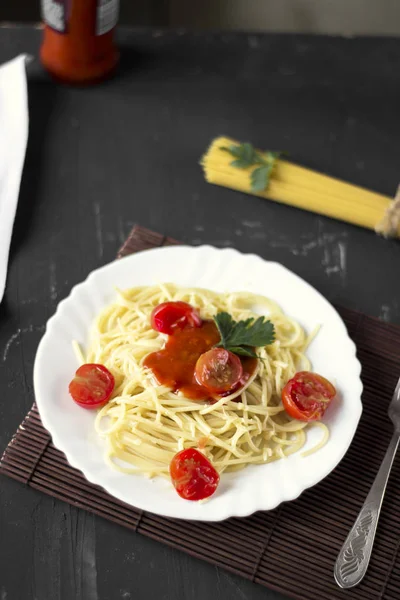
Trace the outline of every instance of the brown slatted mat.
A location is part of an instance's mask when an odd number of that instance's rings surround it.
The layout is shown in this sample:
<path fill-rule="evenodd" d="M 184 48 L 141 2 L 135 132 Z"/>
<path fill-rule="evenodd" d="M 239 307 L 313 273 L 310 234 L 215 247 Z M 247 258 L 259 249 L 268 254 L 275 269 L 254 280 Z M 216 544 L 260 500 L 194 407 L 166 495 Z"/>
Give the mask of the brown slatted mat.
<path fill-rule="evenodd" d="M 50 436 L 43 427 L 35 404 L 26 417 L 8 446 L 1 460 L 0 472 L 43 492 L 101 516 L 133 530 L 300 600 L 333 600 L 342 598 L 365 600 L 400 600 L 400 461 L 396 459 L 385 499 L 369 570 L 363 582 L 357 587 L 345 592 L 337 587 L 333 579 L 333 567 L 336 556 L 360 508 L 383 457 L 391 435 L 391 426 L 385 413 L 400 370 L 400 329 L 352 311 L 339 309 L 356 344 L 363 369 L 364 392 L 363 396 L 364 412 L 354 440 L 344 460 L 325 480 L 295 501 L 283 504 L 274 511 L 257 513 L 248 518 L 209 524 L 166 519 L 131 507 L 109 496 L 103 489 L 88 482 L 81 473 L 70 466 L 62 453 L 53 446 Z M 122 257 L 133 252 L 157 246 L 176 244 L 175 240 L 136 226 L 117 256 Z"/>

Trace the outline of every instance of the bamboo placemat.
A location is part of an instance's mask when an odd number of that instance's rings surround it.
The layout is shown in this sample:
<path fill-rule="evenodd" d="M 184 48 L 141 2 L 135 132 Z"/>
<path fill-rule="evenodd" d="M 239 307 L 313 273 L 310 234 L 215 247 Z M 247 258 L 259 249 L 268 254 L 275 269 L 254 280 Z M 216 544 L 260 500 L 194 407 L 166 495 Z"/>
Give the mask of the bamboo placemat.
<path fill-rule="evenodd" d="M 345 591 L 339 589 L 333 581 L 333 567 L 338 552 L 360 508 L 384 455 L 392 430 L 386 411 L 400 371 L 400 329 L 353 311 L 339 309 L 356 344 L 362 367 L 364 412 L 354 440 L 343 461 L 323 482 L 303 493 L 299 499 L 282 505 L 273 511 L 257 513 L 246 519 L 231 519 L 218 523 L 189 522 L 164 518 L 136 509 L 113 498 L 101 488 L 88 482 L 80 472 L 69 465 L 61 452 L 55 448 L 34 404 L 5 451 L 0 463 L 0 472 L 40 491 L 101 516 L 114 522 L 299 600 L 334 600 L 343 598 L 365 600 L 400 600 L 400 460 L 395 462 L 385 499 L 369 570 L 364 580 L 358 587 Z M 143 249 L 178 243 L 173 240 L 140 227 L 135 227 L 119 253 L 118 258 Z"/>

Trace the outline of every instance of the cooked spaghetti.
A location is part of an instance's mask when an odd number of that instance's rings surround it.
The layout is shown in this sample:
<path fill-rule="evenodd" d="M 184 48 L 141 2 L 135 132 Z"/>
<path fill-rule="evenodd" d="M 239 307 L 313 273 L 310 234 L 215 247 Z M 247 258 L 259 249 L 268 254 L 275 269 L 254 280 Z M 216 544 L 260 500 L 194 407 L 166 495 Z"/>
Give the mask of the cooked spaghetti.
<path fill-rule="evenodd" d="M 267 298 L 246 292 L 221 294 L 201 289 L 182 289 L 170 283 L 149 287 L 139 287 L 118 292 L 118 300 L 103 310 L 98 317 L 91 333 L 89 349 L 86 356 L 80 355 L 81 362 L 98 363 L 106 366 L 115 377 L 115 386 L 111 399 L 99 412 L 95 422 L 96 431 L 106 442 L 106 461 L 114 468 L 127 473 L 144 472 L 147 476 L 168 475 L 170 461 L 178 451 L 187 448 L 200 448 L 219 472 L 238 470 L 250 464 L 262 464 L 284 457 L 299 450 L 305 444 L 307 423 L 289 418 L 282 405 L 281 392 L 286 383 L 297 371 L 311 369 L 305 351 L 311 339 L 297 322 L 283 313 L 277 304 Z M 258 368 L 242 389 L 214 402 L 191 400 L 165 386 L 158 385 L 151 371 L 142 365 L 147 355 L 164 347 L 167 336 L 152 329 L 149 317 L 155 307 L 166 301 L 184 301 L 197 308 L 203 320 L 211 319 L 221 311 L 227 312 L 237 321 L 259 316 L 260 311 L 274 323 L 276 340 L 268 346 L 257 348 Z M 325 425 L 317 424 L 324 429 L 323 442 L 327 439 L 328 431 Z"/>

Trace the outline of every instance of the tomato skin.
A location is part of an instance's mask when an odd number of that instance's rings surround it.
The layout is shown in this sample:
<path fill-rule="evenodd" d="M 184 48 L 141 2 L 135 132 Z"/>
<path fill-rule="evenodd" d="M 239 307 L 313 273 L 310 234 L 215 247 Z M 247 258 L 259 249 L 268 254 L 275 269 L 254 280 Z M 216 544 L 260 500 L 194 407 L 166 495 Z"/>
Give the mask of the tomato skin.
<path fill-rule="evenodd" d="M 218 473 L 209 460 L 200 452 L 193 448 L 188 448 L 177 453 L 173 458 L 170 464 L 170 475 L 174 486 L 178 494 L 184 499 L 194 501 L 201 500 L 210 497 L 215 491 L 219 483 L 220 477 Z"/>
<path fill-rule="evenodd" d="M 227 392 L 235 387 L 240 381 L 243 375 L 243 368 L 239 357 L 231 352 L 223 348 L 212 348 L 200 356 L 196 363 L 195 376 L 198 383 L 213 393 L 219 394 Z"/>
<path fill-rule="evenodd" d="M 194 327 L 200 327 L 202 320 L 196 310 L 188 303 L 180 301 L 175 302 L 165 302 L 160 304 L 153 309 L 151 316 L 151 325 L 154 330 L 171 335 L 176 327 L 182 328 L 188 325 Z"/>
<path fill-rule="evenodd" d="M 79 367 L 76 372 L 74 377 L 69 385 L 69 392 L 75 402 L 82 407 L 89 409 L 96 409 L 106 404 L 111 396 L 115 385 L 114 377 L 108 369 L 104 365 L 91 363 L 87 363 Z"/>
<path fill-rule="evenodd" d="M 288 381 L 282 391 L 282 399 L 283 405 L 286 411 L 292 418 L 303 421 L 314 421 L 322 419 L 323 416 L 331 401 L 336 396 L 336 389 L 327 379 L 318 374 L 310 372 L 303 371 L 295 374 L 293 378 Z"/>

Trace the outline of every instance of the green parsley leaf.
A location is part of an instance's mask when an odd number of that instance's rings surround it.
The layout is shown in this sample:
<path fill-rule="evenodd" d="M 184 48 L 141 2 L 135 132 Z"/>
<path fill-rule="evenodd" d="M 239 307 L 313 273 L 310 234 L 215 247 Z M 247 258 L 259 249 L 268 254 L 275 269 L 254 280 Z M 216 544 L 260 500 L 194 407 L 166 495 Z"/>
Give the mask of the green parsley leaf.
<path fill-rule="evenodd" d="M 266 189 L 276 161 L 280 157 L 281 152 L 270 152 L 262 153 L 257 151 L 252 144 L 247 142 L 238 145 L 232 144 L 228 147 L 221 147 L 220 149 L 230 153 L 234 160 L 229 164 L 235 168 L 246 169 L 255 166 L 255 168 L 250 175 L 251 187 L 252 192 L 260 192 Z"/>
<path fill-rule="evenodd" d="M 234 325 L 234 322 L 230 314 L 226 312 L 219 312 L 214 318 L 214 320 L 221 336 L 221 341 L 219 345 L 224 346 L 229 335 Z"/>
<path fill-rule="evenodd" d="M 250 177 L 251 183 L 251 190 L 254 192 L 260 192 L 266 189 L 268 182 L 270 173 L 272 168 L 271 165 L 265 165 L 257 167 L 253 170 Z"/>
<path fill-rule="evenodd" d="M 258 356 L 256 352 L 255 352 L 253 348 L 244 346 L 230 346 L 229 349 L 232 353 L 237 354 L 242 356 L 258 358 Z"/>
<path fill-rule="evenodd" d="M 230 163 L 232 167 L 233 166 L 238 168 L 245 169 L 255 164 L 257 164 L 258 160 L 257 153 L 253 146 L 249 143 L 245 143 L 238 145 L 231 145 L 228 147 L 222 147 L 221 149 L 230 153 L 235 159 L 235 160 Z"/>
<path fill-rule="evenodd" d="M 216 345 L 237 354 L 256 357 L 254 347 L 260 347 L 268 345 L 274 341 L 275 335 L 274 325 L 262 315 L 256 319 L 251 318 L 237 322 L 233 320 L 230 314 L 225 312 L 220 312 L 214 318 L 215 322 L 221 336 L 221 341 Z"/>

